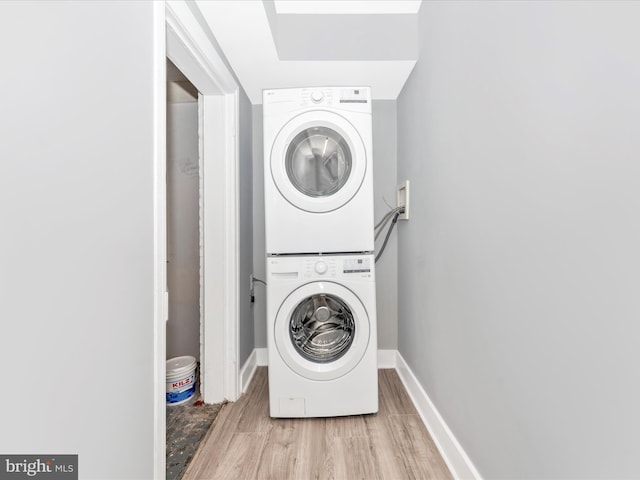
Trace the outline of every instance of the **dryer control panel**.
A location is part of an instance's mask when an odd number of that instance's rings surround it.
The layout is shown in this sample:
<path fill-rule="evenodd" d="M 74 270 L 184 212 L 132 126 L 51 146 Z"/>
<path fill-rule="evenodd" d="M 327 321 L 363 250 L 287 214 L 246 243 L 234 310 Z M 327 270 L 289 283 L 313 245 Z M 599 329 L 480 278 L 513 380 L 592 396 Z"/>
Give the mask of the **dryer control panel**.
<path fill-rule="evenodd" d="M 264 115 L 267 116 L 300 109 L 328 109 L 340 111 L 371 113 L 371 88 L 367 86 L 339 87 L 326 86 L 289 89 L 272 89 L 263 91 L 263 101 Z"/>
<path fill-rule="evenodd" d="M 369 87 L 318 87 L 316 88 L 307 88 L 301 89 L 300 94 L 301 106 L 319 106 L 324 105 L 338 107 L 346 107 L 352 109 L 348 106 L 361 105 L 368 105 L 371 101 Z"/>

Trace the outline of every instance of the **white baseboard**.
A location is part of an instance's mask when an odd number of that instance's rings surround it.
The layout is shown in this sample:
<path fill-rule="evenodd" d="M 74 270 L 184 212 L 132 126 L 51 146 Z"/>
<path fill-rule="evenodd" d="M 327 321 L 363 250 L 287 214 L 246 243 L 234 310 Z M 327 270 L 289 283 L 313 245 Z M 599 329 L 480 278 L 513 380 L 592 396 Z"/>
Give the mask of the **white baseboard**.
<path fill-rule="evenodd" d="M 397 350 L 380 350 L 380 348 L 377 352 L 377 363 L 379 369 L 396 369 Z"/>
<path fill-rule="evenodd" d="M 257 349 L 254 349 L 246 361 L 243 365 L 239 373 L 240 379 L 241 393 L 245 393 L 255 372 L 258 365 L 259 367 L 258 354 Z"/>
<path fill-rule="evenodd" d="M 396 369 L 399 376 L 437 447 L 455 479 L 463 479 L 482 480 L 482 478 L 469 458 L 445 422 L 427 394 L 401 355 L 397 352 L 397 362 Z"/>
<path fill-rule="evenodd" d="M 268 366 L 268 349 L 266 348 L 257 348 L 253 351 L 256 353 L 257 363 L 258 366 Z"/>

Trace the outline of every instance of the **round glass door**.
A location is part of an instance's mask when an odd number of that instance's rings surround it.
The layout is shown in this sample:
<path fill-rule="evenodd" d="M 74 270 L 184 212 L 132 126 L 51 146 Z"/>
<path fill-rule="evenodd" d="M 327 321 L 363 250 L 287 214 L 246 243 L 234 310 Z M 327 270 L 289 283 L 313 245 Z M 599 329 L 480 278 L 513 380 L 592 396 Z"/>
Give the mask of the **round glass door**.
<path fill-rule="evenodd" d="M 306 212 L 315 213 L 331 212 L 344 206 L 356 195 L 364 181 L 368 160 L 367 151 L 360 135 L 353 125 L 343 117 L 335 113 L 320 110 L 301 114 L 289 120 L 277 134 L 272 144 L 268 163 L 272 179 L 279 193 L 292 205 Z"/>
<path fill-rule="evenodd" d="M 292 314 L 289 324 L 289 332 L 290 338 L 297 352 L 311 362 L 321 363 L 332 362 L 340 358 L 347 352 L 353 341 L 356 327 L 353 314 L 347 304 L 338 297 L 330 294 L 318 294 L 306 298 L 297 305 Z"/>
<path fill-rule="evenodd" d="M 332 282 L 311 282 L 297 288 L 286 297 L 278 310 L 273 326 L 273 338 L 278 353 L 290 369 L 305 378 L 322 381 L 332 380 L 340 377 L 352 370 L 362 359 L 368 347 L 370 336 L 369 318 L 366 309 L 360 300 L 351 290 L 340 284 Z"/>
<path fill-rule="evenodd" d="M 303 194 L 313 197 L 319 197 L 333 195 L 345 185 L 351 172 L 352 162 L 351 152 L 347 143 L 341 135 L 331 128 L 321 126 L 307 128 L 296 135 L 290 143 L 285 156 L 285 164 L 288 177 L 294 187 Z"/>

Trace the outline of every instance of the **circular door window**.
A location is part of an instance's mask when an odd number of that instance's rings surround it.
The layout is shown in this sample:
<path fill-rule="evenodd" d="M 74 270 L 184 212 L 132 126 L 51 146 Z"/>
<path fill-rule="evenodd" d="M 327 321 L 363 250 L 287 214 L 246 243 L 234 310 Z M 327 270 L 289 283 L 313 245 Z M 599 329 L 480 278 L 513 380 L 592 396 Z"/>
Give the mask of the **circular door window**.
<path fill-rule="evenodd" d="M 347 304 L 338 297 L 328 294 L 316 294 L 302 300 L 294 310 L 289 323 L 289 332 L 290 338 L 296 350 L 305 358 L 313 362 L 322 363 L 335 361 L 344 355 L 352 344 L 356 329 L 353 314 Z"/>
<path fill-rule="evenodd" d="M 274 322 L 274 342 L 280 356 L 290 369 L 305 378 L 316 380 L 331 380 L 341 377 L 357 366 L 363 357 L 369 344 L 370 330 L 369 319 L 366 309 L 358 297 L 348 287 L 332 282 L 311 282 L 297 288 L 284 300 L 279 309 Z"/>
<path fill-rule="evenodd" d="M 363 182 L 367 168 L 367 153 L 362 139 L 353 125 L 343 117 L 333 112 L 321 111 L 314 111 L 301 114 L 289 120 L 276 136 L 271 148 L 269 163 L 272 178 L 280 194 L 292 205 L 307 212 L 316 213 L 329 212 L 338 209 L 348 203 L 359 190 Z"/>
<path fill-rule="evenodd" d="M 297 134 L 290 143 L 285 156 L 285 166 L 288 177 L 294 187 L 303 194 L 313 197 L 319 197 L 333 195 L 345 185 L 351 172 L 352 162 L 352 157 L 350 149 L 344 138 L 332 128 L 323 127 L 310 127 Z"/>

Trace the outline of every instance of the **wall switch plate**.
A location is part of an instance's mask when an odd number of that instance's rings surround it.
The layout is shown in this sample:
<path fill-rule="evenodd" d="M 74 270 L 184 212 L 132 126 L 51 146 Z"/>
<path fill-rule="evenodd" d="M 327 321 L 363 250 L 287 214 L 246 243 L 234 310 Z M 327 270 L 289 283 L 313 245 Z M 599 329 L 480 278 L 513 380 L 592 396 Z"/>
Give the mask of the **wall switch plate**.
<path fill-rule="evenodd" d="M 407 180 L 401 184 L 397 186 L 396 206 L 404 206 L 404 213 L 399 216 L 398 219 L 403 220 L 408 220 L 410 212 L 410 184 L 409 180 Z"/>

